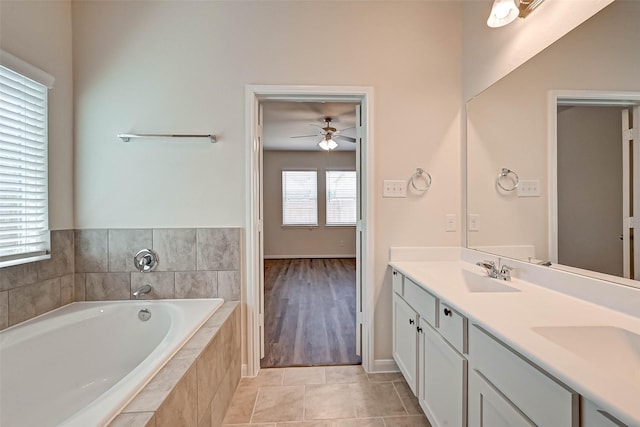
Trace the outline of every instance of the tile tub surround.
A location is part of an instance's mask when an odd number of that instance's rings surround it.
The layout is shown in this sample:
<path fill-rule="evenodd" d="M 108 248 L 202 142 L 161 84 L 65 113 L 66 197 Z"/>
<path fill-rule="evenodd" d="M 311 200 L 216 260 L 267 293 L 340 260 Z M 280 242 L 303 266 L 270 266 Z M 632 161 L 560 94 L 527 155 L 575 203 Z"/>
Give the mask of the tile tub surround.
<path fill-rule="evenodd" d="M 51 234 L 52 255 L 50 259 L 7 267 L 0 268 L 0 330 L 67 304 L 75 300 L 74 269 L 74 230 L 53 230 Z"/>
<path fill-rule="evenodd" d="M 428 427 L 429 423 L 401 374 L 397 373 L 366 374 L 360 365 L 348 366 L 277 368 L 262 369 L 255 378 L 242 378 L 234 396 L 224 421 L 224 427 L 256 426 L 285 427 L 303 426 L 312 427 L 390 427 L 394 426 L 417 427 Z"/>
<path fill-rule="evenodd" d="M 75 230 L 75 288 L 76 300 L 110 300 L 131 298 L 132 291 L 145 284 L 150 284 L 154 290 L 144 298 L 156 299 L 185 298 L 208 298 L 219 297 L 229 301 L 238 301 L 240 297 L 242 228 L 181 228 L 177 229 L 97 229 Z M 157 252 L 159 257 L 158 267 L 150 273 L 139 273 L 133 265 L 133 257 L 140 249 L 150 248 Z"/>
<path fill-rule="evenodd" d="M 140 392 L 108 426 L 113 427 L 175 427 L 218 427 L 222 425 L 222 421 L 240 380 L 241 366 L 240 321 L 240 308 L 238 302 L 226 302 L 213 315 Z"/>

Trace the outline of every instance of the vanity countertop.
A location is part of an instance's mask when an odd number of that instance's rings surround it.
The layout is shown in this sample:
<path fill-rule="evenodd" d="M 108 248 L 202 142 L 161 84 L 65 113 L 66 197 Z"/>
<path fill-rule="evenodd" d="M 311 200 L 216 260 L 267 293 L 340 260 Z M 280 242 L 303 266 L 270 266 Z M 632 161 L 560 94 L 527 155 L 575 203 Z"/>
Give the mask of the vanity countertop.
<path fill-rule="evenodd" d="M 595 403 L 624 423 L 640 426 L 640 359 L 640 318 L 636 317 L 515 278 L 510 281 L 489 278 L 484 268 L 465 261 L 391 261 L 391 266 L 468 317 L 470 322 L 483 328 L 566 385 Z M 482 291 L 487 284 L 512 288 L 509 292 L 492 292 Z M 640 289 L 637 298 L 640 305 Z M 554 342 L 562 342 L 562 346 Z"/>

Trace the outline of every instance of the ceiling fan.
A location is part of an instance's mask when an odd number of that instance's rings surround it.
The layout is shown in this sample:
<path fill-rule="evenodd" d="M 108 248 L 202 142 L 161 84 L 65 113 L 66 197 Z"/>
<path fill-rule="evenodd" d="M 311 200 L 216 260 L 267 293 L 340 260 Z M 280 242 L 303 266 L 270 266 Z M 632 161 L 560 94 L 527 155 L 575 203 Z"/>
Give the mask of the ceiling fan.
<path fill-rule="evenodd" d="M 298 138 L 319 137 L 318 144 L 319 147 L 324 150 L 329 151 L 333 150 L 339 146 L 335 139 L 356 143 L 356 138 L 339 134 L 343 131 L 354 127 L 338 130 L 334 127 L 331 126 L 332 118 L 330 117 L 324 117 L 325 125 L 324 127 L 313 123 L 309 124 L 319 128 L 319 133 L 311 135 L 306 135 L 294 136 L 290 138 Z"/>

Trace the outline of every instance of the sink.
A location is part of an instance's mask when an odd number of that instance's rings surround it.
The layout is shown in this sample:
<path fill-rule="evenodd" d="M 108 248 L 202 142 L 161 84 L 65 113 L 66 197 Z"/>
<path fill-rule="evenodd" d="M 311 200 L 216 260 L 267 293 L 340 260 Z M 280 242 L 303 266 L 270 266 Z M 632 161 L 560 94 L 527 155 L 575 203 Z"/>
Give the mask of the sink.
<path fill-rule="evenodd" d="M 573 353 L 579 357 L 593 364 L 597 369 L 625 380 L 640 384 L 640 335 L 621 328 L 609 326 L 559 326 L 557 327 L 533 327 L 533 331 L 547 339 Z"/>
<path fill-rule="evenodd" d="M 520 290 L 510 286 L 506 285 L 504 281 L 475 273 L 467 270 L 462 270 L 462 274 L 463 280 L 469 292 L 476 293 L 485 293 L 508 292 L 520 292 Z"/>

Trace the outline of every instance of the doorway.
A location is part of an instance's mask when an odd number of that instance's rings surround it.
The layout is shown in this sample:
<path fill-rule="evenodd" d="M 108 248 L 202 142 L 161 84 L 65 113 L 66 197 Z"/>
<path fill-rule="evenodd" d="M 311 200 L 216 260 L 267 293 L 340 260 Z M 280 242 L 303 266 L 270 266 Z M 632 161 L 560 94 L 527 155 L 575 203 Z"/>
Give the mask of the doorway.
<path fill-rule="evenodd" d="M 270 101 L 307 102 L 349 102 L 357 105 L 356 132 L 357 143 L 356 166 L 359 195 L 356 224 L 356 264 L 355 268 L 356 282 L 356 338 L 355 347 L 361 352 L 363 368 L 368 371 L 373 361 L 373 330 L 372 325 L 373 313 L 372 289 L 373 265 L 373 229 L 372 225 L 373 207 L 372 187 L 373 171 L 373 129 L 371 125 L 373 117 L 373 89 L 368 87 L 277 86 L 250 86 L 246 90 L 248 149 L 250 154 L 247 158 L 247 199 L 246 272 L 246 303 L 245 310 L 247 340 L 246 345 L 246 364 L 243 368 L 243 374 L 250 376 L 256 375 L 260 368 L 260 360 L 265 355 L 264 334 L 265 330 L 264 305 L 264 208 L 262 175 L 264 170 L 263 132 L 264 128 L 263 104 Z"/>
<path fill-rule="evenodd" d="M 640 210 L 640 156 L 638 132 L 640 93 L 590 92 L 564 91 L 551 93 L 550 136 L 550 246 L 551 262 L 626 278 L 634 279 L 640 266 L 640 254 L 636 248 L 638 241 L 634 239 L 635 217 Z"/>
<path fill-rule="evenodd" d="M 263 101 L 263 174 L 264 298 L 264 356 L 261 360 L 261 368 L 330 365 L 359 364 L 361 360 L 356 347 L 356 255 L 356 221 L 359 198 L 356 175 L 356 110 L 357 104 L 348 102 L 297 102 Z"/>

